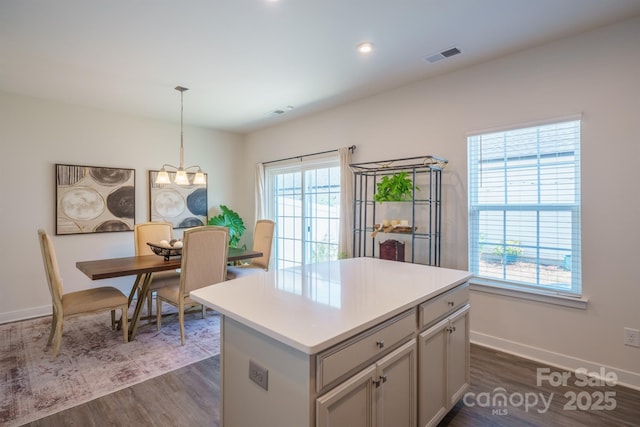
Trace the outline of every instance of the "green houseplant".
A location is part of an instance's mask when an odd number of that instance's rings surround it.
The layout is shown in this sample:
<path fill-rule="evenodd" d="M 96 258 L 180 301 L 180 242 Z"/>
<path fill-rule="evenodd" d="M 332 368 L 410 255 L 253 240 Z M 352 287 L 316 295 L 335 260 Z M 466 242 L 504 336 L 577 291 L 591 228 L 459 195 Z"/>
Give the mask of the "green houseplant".
<path fill-rule="evenodd" d="M 376 185 L 377 191 L 373 198 L 375 202 L 396 201 L 408 201 L 412 199 L 414 187 L 413 183 L 407 172 L 399 172 L 389 176 L 383 176 L 381 180 Z M 419 187 L 415 186 L 415 190 L 420 190 Z"/>
<path fill-rule="evenodd" d="M 218 215 L 210 218 L 207 225 L 223 226 L 229 228 L 229 233 L 230 237 L 229 246 L 236 248 L 246 228 L 242 219 L 236 212 L 224 205 L 220 205 L 221 213 Z"/>

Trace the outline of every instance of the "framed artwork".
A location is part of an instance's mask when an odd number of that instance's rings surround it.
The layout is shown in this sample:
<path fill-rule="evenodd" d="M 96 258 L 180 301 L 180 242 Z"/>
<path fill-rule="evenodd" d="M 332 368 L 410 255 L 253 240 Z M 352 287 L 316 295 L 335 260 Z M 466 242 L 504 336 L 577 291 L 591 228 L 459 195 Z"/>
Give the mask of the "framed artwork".
<path fill-rule="evenodd" d="M 135 169 L 112 168 L 91 166 L 56 164 L 55 169 L 56 193 L 56 235 L 125 231 L 133 230 L 135 219 Z"/>
<path fill-rule="evenodd" d="M 175 172 L 168 172 L 172 183 L 168 184 L 155 184 L 156 177 L 159 171 L 155 170 L 149 170 L 149 203 L 150 221 L 164 221 L 171 222 L 175 228 L 188 228 L 196 226 L 206 225 L 208 220 L 207 184 L 192 184 L 194 179 L 195 173 L 187 173 L 190 185 L 178 185 L 173 182 L 175 176 Z M 208 182 L 208 177 L 205 173 L 205 182 Z"/>

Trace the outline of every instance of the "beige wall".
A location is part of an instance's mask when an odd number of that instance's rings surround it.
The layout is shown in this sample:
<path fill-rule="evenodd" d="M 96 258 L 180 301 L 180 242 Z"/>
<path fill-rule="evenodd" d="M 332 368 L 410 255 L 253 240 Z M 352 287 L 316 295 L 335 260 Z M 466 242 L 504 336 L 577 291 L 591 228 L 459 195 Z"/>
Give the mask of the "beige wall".
<path fill-rule="evenodd" d="M 157 169 L 164 163 L 179 164 L 179 122 L 168 123 L 0 93 L 0 150 L 2 162 L 0 220 L 1 251 L 0 258 L 0 323 L 51 312 L 50 298 L 43 270 L 36 230 L 43 227 L 50 234 L 55 234 L 55 201 L 54 164 L 59 163 L 113 167 L 134 168 L 136 175 L 136 222 L 148 221 L 148 169 Z M 210 216 L 217 214 L 219 204 L 235 205 L 235 194 L 230 182 L 240 160 L 242 141 L 241 136 L 207 129 L 184 127 L 185 163 L 189 165 L 197 163 L 209 174 L 208 203 Z M 75 268 L 75 261 L 133 255 L 133 232 L 53 236 L 66 292 L 112 283 L 128 293 L 134 278 L 92 282 Z"/>
<path fill-rule="evenodd" d="M 481 293 L 472 293 L 472 328 L 475 341 L 564 366 L 594 368 L 601 366 L 616 368 L 622 380 L 640 387 L 640 349 L 623 346 L 623 326 L 640 329 L 640 282 L 634 272 L 640 238 L 640 206 L 637 171 L 640 159 L 640 18 L 629 21 L 413 84 L 347 105 L 250 134 L 246 139 L 247 168 L 257 162 L 356 144 L 355 162 L 437 154 L 450 160 L 444 179 L 443 265 L 448 267 L 467 269 L 467 213 L 466 134 L 472 131 L 582 113 L 582 184 L 583 292 L 589 301 L 588 310 L 583 310 Z M 251 192 L 253 179 L 246 179 L 244 192 Z"/>

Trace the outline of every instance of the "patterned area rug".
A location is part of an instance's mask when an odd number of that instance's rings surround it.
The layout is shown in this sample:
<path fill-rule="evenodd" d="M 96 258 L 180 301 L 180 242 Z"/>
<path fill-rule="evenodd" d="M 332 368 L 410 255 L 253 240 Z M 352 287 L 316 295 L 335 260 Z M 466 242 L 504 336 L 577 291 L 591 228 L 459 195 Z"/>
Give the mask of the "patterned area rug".
<path fill-rule="evenodd" d="M 120 331 L 112 331 L 110 327 L 110 316 L 108 312 L 74 318 L 65 321 L 62 342 L 57 359 L 51 362 L 51 348 L 45 348 L 52 318 L 48 317 L 0 325 L 0 426 L 18 426 L 105 395 L 168 372 L 219 354 L 219 314 L 209 311 L 203 320 L 200 313 L 187 314 L 185 318 L 186 345 L 181 346 L 177 315 L 163 319 L 162 330 L 157 332 L 154 324 L 140 329 L 132 342 L 125 344 Z"/>

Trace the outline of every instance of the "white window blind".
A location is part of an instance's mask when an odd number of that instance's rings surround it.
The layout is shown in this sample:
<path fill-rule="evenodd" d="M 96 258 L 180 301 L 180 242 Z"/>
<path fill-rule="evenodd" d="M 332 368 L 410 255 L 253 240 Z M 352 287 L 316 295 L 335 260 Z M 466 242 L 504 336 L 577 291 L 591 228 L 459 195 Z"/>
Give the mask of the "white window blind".
<path fill-rule="evenodd" d="M 537 126 L 472 135 L 468 137 L 469 213 L 469 267 L 476 277 L 495 284 L 577 296 L 581 296 L 580 169 L 580 119 Z"/>

